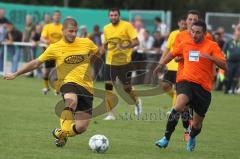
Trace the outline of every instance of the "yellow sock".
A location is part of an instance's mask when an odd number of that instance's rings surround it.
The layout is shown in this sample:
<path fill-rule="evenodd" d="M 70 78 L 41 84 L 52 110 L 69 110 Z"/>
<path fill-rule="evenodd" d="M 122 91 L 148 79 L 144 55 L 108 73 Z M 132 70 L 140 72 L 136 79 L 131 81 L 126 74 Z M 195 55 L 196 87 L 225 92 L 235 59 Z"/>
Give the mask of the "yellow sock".
<path fill-rule="evenodd" d="M 167 94 L 171 97 L 173 98 L 174 96 L 174 90 L 172 89 L 168 91 Z"/>
<path fill-rule="evenodd" d="M 73 129 L 73 127 L 75 124 L 74 120 L 75 122 L 74 116 L 72 111 L 68 110 L 63 110 L 62 115 L 61 113 L 60 123 L 61 129 L 70 137 L 75 136 L 76 134 L 76 133 Z"/>
<path fill-rule="evenodd" d="M 176 99 L 177 95 L 176 90 L 173 91 L 172 103 L 172 107 L 174 107 L 176 103 Z"/>
<path fill-rule="evenodd" d="M 114 98 L 115 100 L 113 93 L 113 91 L 111 91 L 107 90 L 105 96 L 105 100 L 106 104 L 105 102 L 107 112 L 111 111 L 113 109 L 114 105 Z"/>
<path fill-rule="evenodd" d="M 132 100 L 134 100 L 135 104 L 136 103 L 139 101 L 137 100 L 138 98 L 132 89 L 131 92 L 129 94 Z"/>
<path fill-rule="evenodd" d="M 49 80 L 45 80 L 44 78 L 44 88 L 49 88 Z"/>

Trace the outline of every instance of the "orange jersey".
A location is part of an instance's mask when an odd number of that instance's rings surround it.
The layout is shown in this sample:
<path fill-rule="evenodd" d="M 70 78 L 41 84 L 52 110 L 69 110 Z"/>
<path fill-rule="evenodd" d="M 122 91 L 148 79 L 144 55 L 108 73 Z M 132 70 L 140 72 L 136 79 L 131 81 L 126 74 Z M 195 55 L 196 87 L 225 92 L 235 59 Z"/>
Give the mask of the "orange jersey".
<path fill-rule="evenodd" d="M 222 52 L 217 43 L 214 42 L 206 38 L 201 42 L 202 43 L 197 44 L 191 39 L 192 40 L 183 41 L 178 47 L 174 49 L 171 53 L 174 57 L 179 56 L 183 57 L 183 68 L 181 71 L 181 79 L 178 80 L 180 81 L 185 80 L 187 81 L 196 83 L 200 85 L 206 90 L 210 92 L 212 89 L 212 82 L 214 78 L 214 74 L 213 69 L 212 69 L 215 64 L 214 62 L 204 57 L 203 58 L 203 54 L 207 54 L 216 58 L 220 60 L 225 60 L 224 54 Z"/>
<path fill-rule="evenodd" d="M 184 41 L 187 41 L 192 39 L 191 34 L 189 31 L 190 30 L 186 30 L 179 32 L 179 33 L 176 37 L 176 39 L 175 39 L 173 48 L 177 48 L 180 43 Z M 176 79 L 176 83 L 179 83 L 177 82 L 181 81 L 182 77 L 181 74 L 182 76 L 182 71 L 184 66 L 184 62 L 183 61 L 179 61 L 181 62 L 178 62 L 178 67 Z M 206 38 L 210 40 L 213 40 L 212 36 L 208 33 L 205 35 L 205 39 Z"/>

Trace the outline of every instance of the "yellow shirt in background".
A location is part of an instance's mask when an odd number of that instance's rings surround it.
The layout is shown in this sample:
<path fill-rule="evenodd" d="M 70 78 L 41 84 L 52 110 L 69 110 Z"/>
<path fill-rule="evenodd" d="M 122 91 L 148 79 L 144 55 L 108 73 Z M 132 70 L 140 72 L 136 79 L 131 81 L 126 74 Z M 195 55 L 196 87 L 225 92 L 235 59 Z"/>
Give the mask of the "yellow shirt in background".
<path fill-rule="evenodd" d="M 180 31 L 178 30 L 174 30 L 176 31 L 172 31 L 169 36 L 166 44 L 166 48 L 170 50 L 170 52 L 173 51 L 173 45 L 176 37 Z M 167 69 L 170 71 L 177 71 L 178 69 L 178 64 L 174 59 L 170 61 L 167 65 Z"/>
<path fill-rule="evenodd" d="M 111 23 L 105 26 L 103 31 L 104 33 L 104 44 L 108 44 L 108 50 L 106 56 L 106 64 L 111 65 L 123 65 L 127 64 L 131 62 L 132 50 L 131 48 L 121 50 L 118 48 L 119 46 L 120 45 L 124 47 L 129 45 L 133 39 L 137 38 L 137 33 L 132 24 L 126 21 L 120 20 L 120 22 L 115 26 Z"/>
<path fill-rule="evenodd" d="M 90 63 L 90 55 L 92 54 L 96 54 L 98 50 L 97 46 L 90 40 L 87 38 L 76 38 L 74 42 L 72 43 L 67 43 L 63 40 L 61 40 L 55 43 L 50 45 L 38 59 L 39 61 L 43 62 L 47 60 L 54 60 L 56 61 L 56 65 L 57 81 L 55 84 L 55 90 L 59 90 L 62 85 L 69 82 L 73 82 L 78 84 L 82 86 L 87 89 L 90 93 L 93 93 L 93 82 L 91 74 Z"/>
<path fill-rule="evenodd" d="M 43 28 L 41 35 L 41 37 L 45 38 L 50 41 L 48 42 L 51 44 L 52 44 L 60 40 L 60 38 L 61 40 L 63 36 L 62 33 L 62 24 L 57 24 L 57 25 L 53 23 L 49 23 L 51 24 L 46 24 Z"/>

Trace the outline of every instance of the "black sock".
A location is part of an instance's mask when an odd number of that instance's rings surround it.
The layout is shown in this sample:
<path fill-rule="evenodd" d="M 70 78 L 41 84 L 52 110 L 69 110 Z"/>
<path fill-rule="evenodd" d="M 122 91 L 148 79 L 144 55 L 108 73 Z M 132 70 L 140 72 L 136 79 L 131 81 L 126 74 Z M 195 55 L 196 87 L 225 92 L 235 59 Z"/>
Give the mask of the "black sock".
<path fill-rule="evenodd" d="M 183 112 L 182 111 L 181 116 L 183 127 L 187 130 L 189 128 L 189 124 L 190 116 L 189 110 L 187 110 Z"/>
<path fill-rule="evenodd" d="M 191 138 L 195 138 L 201 131 L 201 128 L 197 129 L 193 127 L 191 129 L 190 136 Z"/>
<path fill-rule="evenodd" d="M 225 78 L 224 84 L 225 82 L 225 89 L 224 93 L 227 94 L 231 87 L 231 81 L 226 79 Z"/>
<path fill-rule="evenodd" d="M 179 119 L 180 115 L 179 111 L 178 113 L 175 109 L 173 109 L 170 114 L 168 119 L 165 133 L 165 136 L 167 140 L 170 140 L 171 135 L 174 131 Z"/>
<path fill-rule="evenodd" d="M 233 80 L 232 85 L 232 91 L 234 95 L 235 91 L 235 90 L 237 86 L 238 82 L 239 81 Z"/>

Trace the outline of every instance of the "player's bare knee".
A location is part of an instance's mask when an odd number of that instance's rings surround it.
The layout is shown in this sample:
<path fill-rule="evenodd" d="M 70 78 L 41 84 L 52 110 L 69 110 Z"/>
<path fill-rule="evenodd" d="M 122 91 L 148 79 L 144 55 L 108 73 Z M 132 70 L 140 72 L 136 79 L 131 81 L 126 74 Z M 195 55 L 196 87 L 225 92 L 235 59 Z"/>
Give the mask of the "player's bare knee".
<path fill-rule="evenodd" d="M 66 98 L 65 101 L 65 106 L 68 107 L 73 108 L 74 109 L 77 105 L 78 103 L 76 102 L 78 101 L 70 98 Z"/>
<path fill-rule="evenodd" d="M 68 94 L 64 94 L 64 98 L 65 104 L 66 107 L 70 107 L 74 109 L 77 105 L 78 103 L 77 99 L 77 95 L 72 93 L 66 93 Z"/>
<path fill-rule="evenodd" d="M 86 131 L 88 126 L 89 125 L 76 125 L 76 130 L 78 133 L 79 134 L 80 134 Z"/>
<path fill-rule="evenodd" d="M 78 99 L 76 94 L 72 93 L 66 93 L 65 95 L 64 93 L 64 98 L 65 102 L 67 105 L 68 106 L 73 107 L 71 106 L 76 107 L 78 103 L 77 104 L 77 99 Z"/>

